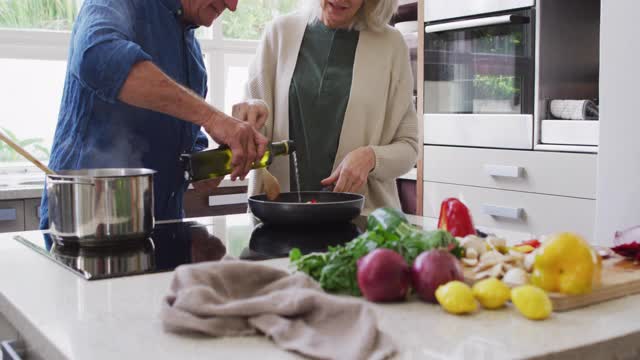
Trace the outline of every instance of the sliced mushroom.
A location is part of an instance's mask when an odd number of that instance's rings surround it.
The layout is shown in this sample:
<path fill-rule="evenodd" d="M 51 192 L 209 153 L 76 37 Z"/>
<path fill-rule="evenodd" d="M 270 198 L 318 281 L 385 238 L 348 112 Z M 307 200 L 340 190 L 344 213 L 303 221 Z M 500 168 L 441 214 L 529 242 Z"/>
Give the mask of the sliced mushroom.
<path fill-rule="evenodd" d="M 473 248 L 467 248 L 465 252 L 465 258 L 470 259 L 475 259 L 477 260 L 479 256 L 478 252 Z"/>
<path fill-rule="evenodd" d="M 504 273 L 503 268 L 503 264 L 501 263 L 497 263 L 499 264 L 496 264 L 492 267 L 488 269 L 483 271 L 477 272 L 475 276 L 475 280 L 481 280 L 487 278 L 493 277 L 496 278 L 500 278 Z"/>
<path fill-rule="evenodd" d="M 485 241 L 481 238 L 475 235 L 469 235 L 460 240 L 460 245 L 467 250 L 474 249 L 477 254 L 481 255 L 487 251 Z"/>
<path fill-rule="evenodd" d="M 486 240 L 487 244 L 491 247 L 495 249 L 500 248 L 506 248 L 506 240 L 504 239 L 493 236 L 489 236 Z"/>
<path fill-rule="evenodd" d="M 528 283 L 529 277 L 526 271 L 520 268 L 515 268 L 515 267 L 506 272 L 502 280 L 507 286 L 514 287 L 524 285 Z"/>
<path fill-rule="evenodd" d="M 461 260 L 464 265 L 468 267 L 473 267 L 477 265 L 478 263 L 478 259 L 466 258 L 464 258 Z"/>
<path fill-rule="evenodd" d="M 534 251 L 526 255 L 523 262 L 524 268 L 527 272 L 531 272 L 533 270 L 533 266 L 535 261 L 536 251 Z"/>

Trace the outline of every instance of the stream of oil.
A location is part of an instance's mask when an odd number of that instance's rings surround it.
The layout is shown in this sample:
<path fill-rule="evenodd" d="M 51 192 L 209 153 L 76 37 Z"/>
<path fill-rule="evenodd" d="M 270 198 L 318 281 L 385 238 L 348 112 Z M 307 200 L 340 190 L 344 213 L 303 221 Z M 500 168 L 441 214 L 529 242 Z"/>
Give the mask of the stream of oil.
<path fill-rule="evenodd" d="M 293 160 L 295 175 L 296 186 L 298 198 L 298 202 L 302 203 L 300 187 L 300 182 L 298 165 L 298 161 L 296 152 L 295 151 L 293 153 L 292 152 Z"/>

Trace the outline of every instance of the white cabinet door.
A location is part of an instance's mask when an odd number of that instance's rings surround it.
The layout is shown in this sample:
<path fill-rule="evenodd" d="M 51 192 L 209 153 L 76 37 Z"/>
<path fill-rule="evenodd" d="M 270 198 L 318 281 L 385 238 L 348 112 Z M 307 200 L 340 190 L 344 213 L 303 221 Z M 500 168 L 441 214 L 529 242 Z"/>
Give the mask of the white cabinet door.
<path fill-rule="evenodd" d="M 537 193 L 576 197 L 590 199 L 595 199 L 596 187 L 596 171 L 597 159 L 595 154 L 582 154 L 551 152 L 504 150 L 449 147 L 445 146 L 424 146 L 424 180 L 429 181 Z"/>
<path fill-rule="evenodd" d="M 24 202 L 21 200 L 12 201 L 0 201 L 0 233 L 5 232 L 24 231 Z"/>
<path fill-rule="evenodd" d="M 592 242 L 595 214 L 595 201 L 593 200 L 518 192 L 430 182 L 424 182 L 424 216 L 435 218 L 439 216 L 441 202 L 446 198 L 453 197 L 460 199 L 469 207 L 475 225 L 511 232 L 526 233 L 536 236 L 565 231 L 577 232 Z"/>

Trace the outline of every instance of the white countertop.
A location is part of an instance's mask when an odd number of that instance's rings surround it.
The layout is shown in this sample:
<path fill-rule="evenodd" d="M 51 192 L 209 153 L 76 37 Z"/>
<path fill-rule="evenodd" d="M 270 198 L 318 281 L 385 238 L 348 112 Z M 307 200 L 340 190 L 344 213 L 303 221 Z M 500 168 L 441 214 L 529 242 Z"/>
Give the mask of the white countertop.
<path fill-rule="evenodd" d="M 161 300 L 169 287 L 172 273 L 166 273 L 93 281 L 84 280 L 13 240 L 11 234 L 0 234 L 0 311 L 15 327 L 35 352 L 45 359 L 231 359 L 285 359 L 298 357 L 279 349 L 263 337 L 226 338 L 218 339 L 182 336 L 163 332 L 158 316 Z M 623 343 L 638 347 L 640 343 L 640 296 L 633 296 L 567 313 L 555 314 L 547 321 L 535 322 L 524 319 L 512 309 L 496 311 L 481 311 L 473 315 L 460 317 L 446 314 L 438 306 L 417 302 L 388 305 L 374 305 L 382 329 L 391 335 L 402 351 L 397 359 L 506 359 L 535 357 L 577 348 L 581 359 L 614 357 L 613 349 L 620 354 L 633 354 Z M 584 347 L 614 339 L 609 347 Z M 267 262 L 280 267 L 286 266 L 286 260 L 275 260 Z"/>

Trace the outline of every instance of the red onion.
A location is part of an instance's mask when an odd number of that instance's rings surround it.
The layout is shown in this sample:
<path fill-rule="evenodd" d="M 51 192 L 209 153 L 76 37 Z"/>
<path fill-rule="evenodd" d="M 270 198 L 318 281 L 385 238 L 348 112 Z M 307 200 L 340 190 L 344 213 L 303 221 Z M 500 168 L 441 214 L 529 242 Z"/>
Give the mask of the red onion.
<path fill-rule="evenodd" d="M 402 256 L 393 250 L 385 249 L 377 249 L 357 261 L 357 279 L 360 290 L 366 299 L 376 302 L 387 302 L 405 300 L 410 284 L 410 272 L 409 267 Z"/>
<path fill-rule="evenodd" d="M 439 286 L 455 280 L 464 281 L 463 272 L 459 262 L 453 255 L 446 251 L 442 250 L 430 250 L 422 253 L 416 258 L 412 267 L 412 285 L 417 294 L 425 301 L 436 303 L 435 292 Z"/>

